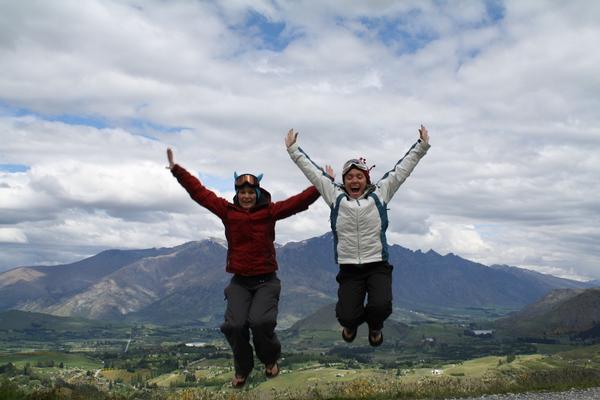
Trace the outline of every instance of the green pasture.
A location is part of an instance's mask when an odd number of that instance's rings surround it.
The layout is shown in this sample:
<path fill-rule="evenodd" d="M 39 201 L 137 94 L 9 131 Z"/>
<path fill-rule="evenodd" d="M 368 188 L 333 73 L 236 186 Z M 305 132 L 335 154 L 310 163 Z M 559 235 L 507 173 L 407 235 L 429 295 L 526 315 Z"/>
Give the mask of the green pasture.
<path fill-rule="evenodd" d="M 100 372 L 100 376 L 108 380 L 115 381 L 120 381 L 126 383 L 131 383 L 134 378 L 140 376 L 144 379 L 148 379 L 151 375 L 151 371 L 147 369 L 139 369 L 134 372 L 130 372 L 126 370 L 122 369 L 104 369 Z"/>
<path fill-rule="evenodd" d="M 275 379 L 268 380 L 259 384 L 256 389 L 263 390 L 270 390 L 274 389 L 279 390 L 292 389 L 296 389 L 310 385 L 316 385 L 334 382 L 349 382 L 358 379 L 370 379 L 380 377 L 389 377 L 389 373 L 385 371 L 373 369 L 367 369 L 353 370 L 334 368 L 319 367 L 310 369 L 293 371 L 282 370 L 279 376 Z"/>
<path fill-rule="evenodd" d="M 462 376 L 474 378 L 479 378 L 490 373 L 503 370 L 525 369 L 535 367 L 550 366 L 543 361 L 544 357 L 538 354 L 532 355 L 522 355 L 516 356 L 512 362 L 506 363 L 506 357 L 494 356 L 488 356 L 466 361 L 462 363 L 448 365 L 441 369 L 443 375 Z"/>
<path fill-rule="evenodd" d="M 435 382 L 444 382 L 447 378 L 468 379 L 479 379 L 500 374 L 507 371 L 525 371 L 553 369 L 559 367 L 553 359 L 537 354 L 532 355 L 518 355 L 509 364 L 504 356 L 493 356 L 483 357 L 456 364 L 450 364 L 437 368 L 423 368 L 392 370 L 368 369 L 348 369 L 318 366 L 308 367 L 302 370 L 283 370 L 278 378 L 260 383 L 256 386 L 256 390 L 267 391 L 292 391 L 311 386 L 316 387 L 337 383 L 349 382 L 358 380 L 362 381 L 377 382 L 383 385 L 392 383 L 399 384 L 416 384 L 426 379 Z"/>
<path fill-rule="evenodd" d="M 176 372 L 164 374 L 157 377 L 149 380 L 149 384 L 155 384 L 160 387 L 168 387 L 174 384 L 180 383 L 184 381 L 184 376 Z"/>
<path fill-rule="evenodd" d="M 430 337 L 435 338 L 437 342 L 445 342 L 450 343 L 464 341 L 463 331 L 466 329 L 454 324 L 424 323 L 412 326 L 406 338 L 406 341 L 414 343 L 420 342 L 423 338 Z"/>
<path fill-rule="evenodd" d="M 231 368 L 209 367 L 211 368 L 201 369 L 193 372 L 193 373 L 197 380 L 197 384 L 204 386 L 221 386 L 231 380 L 233 372 Z M 167 373 L 151 379 L 149 379 L 148 383 L 155 384 L 160 387 L 169 387 L 173 385 L 181 384 L 185 382 L 185 374 L 178 371 L 176 372 Z"/>
<path fill-rule="evenodd" d="M 219 358 L 216 358 L 212 359 L 204 359 L 192 362 L 194 367 L 207 368 L 212 368 L 210 367 L 218 368 L 222 368 L 229 367 L 233 364 L 231 359 Z"/>
<path fill-rule="evenodd" d="M 336 330 L 312 330 L 308 331 L 290 332 L 277 332 L 281 340 L 284 344 L 293 346 L 295 350 L 321 349 L 325 346 L 329 346 L 336 341 L 341 341 L 340 331 Z"/>
<path fill-rule="evenodd" d="M 561 352 L 559 355 L 561 359 L 568 360 L 589 360 L 599 365 L 600 361 L 600 344 L 595 345 L 587 346 L 581 346 L 576 348 L 570 347 L 569 350 Z"/>
<path fill-rule="evenodd" d="M 49 351 L 34 351 L 35 352 L 0 353 L 0 364 L 13 363 L 16 367 L 21 368 L 25 366 L 28 362 L 34 368 L 39 361 L 43 364 L 53 360 L 56 367 L 62 362 L 65 368 L 79 368 L 89 370 L 102 368 L 102 362 L 92 358 L 87 355 L 78 353 L 68 353 Z"/>
<path fill-rule="evenodd" d="M 550 344 L 534 343 L 535 346 L 539 354 L 552 354 L 566 352 L 577 348 L 577 345 L 569 344 L 568 343 L 562 344 Z"/>

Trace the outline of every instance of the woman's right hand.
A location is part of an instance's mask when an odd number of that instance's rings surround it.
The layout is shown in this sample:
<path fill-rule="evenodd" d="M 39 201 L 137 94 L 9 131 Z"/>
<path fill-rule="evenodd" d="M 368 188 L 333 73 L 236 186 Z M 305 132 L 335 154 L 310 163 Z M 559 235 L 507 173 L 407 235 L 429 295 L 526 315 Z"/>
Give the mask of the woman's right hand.
<path fill-rule="evenodd" d="M 327 174 L 331 179 L 333 182 L 335 179 L 335 174 L 333 169 L 330 165 L 326 165 L 325 167 L 325 171 Z"/>
<path fill-rule="evenodd" d="M 421 126 L 419 130 L 420 138 L 424 143 L 428 144 L 429 138 L 428 131 L 421 123 Z"/>
<path fill-rule="evenodd" d="M 173 152 L 171 148 L 167 148 L 167 156 L 169 164 L 167 167 L 169 169 L 173 169 L 173 168 L 175 165 L 174 161 Z"/>

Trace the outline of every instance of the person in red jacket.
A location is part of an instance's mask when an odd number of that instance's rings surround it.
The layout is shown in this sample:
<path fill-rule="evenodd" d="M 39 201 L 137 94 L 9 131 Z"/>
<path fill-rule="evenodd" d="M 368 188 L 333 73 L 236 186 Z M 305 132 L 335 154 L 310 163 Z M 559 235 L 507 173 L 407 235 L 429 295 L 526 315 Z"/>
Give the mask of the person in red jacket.
<path fill-rule="evenodd" d="M 275 331 L 281 285 L 275 271 L 278 269 L 274 245 L 276 221 L 290 216 L 306 209 L 319 198 L 319 193 L 313 185 L 302 192 L 283 201 L 272 202 L 270 193 L 260 186 L 261 177 L 250 174 L 235 175 L 235 186 L 236 194 L 232 203 L 218 196 L 182 167 L 174 162 L 172 149 L 168 148 L 167 153 L 169 168 L 178 181 L 187 191 L 192 199 L 219 217 L 224 225 L 228 245 L 226 271 L 233 274 L 230 283 L 224 290 L 227 303 L 224 321 L 221 328 L 233 351 L 235 372 L 232 382 L 233 387 L 243 387 L 254 366 L 253 349 L 250 343 L 250 331 L 252 331 L 254 349 L 259 360 L 265 364 L 265 373 L 267 377 L 276 377 L 279 372 L 278 360 L 281 353 L 281 346 Z"/>

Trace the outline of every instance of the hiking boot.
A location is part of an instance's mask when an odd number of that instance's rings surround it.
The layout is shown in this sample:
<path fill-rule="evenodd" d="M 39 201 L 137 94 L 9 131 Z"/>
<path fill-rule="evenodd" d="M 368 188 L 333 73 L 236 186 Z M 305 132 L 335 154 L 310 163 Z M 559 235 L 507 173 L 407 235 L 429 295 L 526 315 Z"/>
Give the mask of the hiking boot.
<path fill-rule="evenodd" d="M 355 338 L 357 333 L 357 328 L 351 328 L 343 327 L 342 332 L 342 336 L 343 340 L 349 343 L 354 341 Z"/>
<path fill-rule="evenodd" d="M 383 342 L 383 334 L 381 330 L 370 330 L 368 336 L 369 344 L 374 347 L 380 346 Z"/>
<path fill-rule="evenodd" d="M 235 373 L 233 379 L 232 377 L 231 386 L 234 388 L 239 389 L 243 388 L 246 383 L 247 380 L 247 376 L 240 376 L 236 374 Z"/>
<path fill-rule="evenodd" d="M 266 364 L 265 367 L 265 374 L 267 378 L 273 378 L 277 376 L 279 374 L 280 370 L 277 362 L 274 363 L 269 365 Z"/>

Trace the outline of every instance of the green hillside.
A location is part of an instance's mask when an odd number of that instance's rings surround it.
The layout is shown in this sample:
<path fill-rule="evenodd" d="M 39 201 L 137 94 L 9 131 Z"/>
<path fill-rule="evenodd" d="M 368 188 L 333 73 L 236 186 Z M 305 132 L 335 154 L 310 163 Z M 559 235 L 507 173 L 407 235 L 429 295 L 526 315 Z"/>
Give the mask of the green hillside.
<path fill-rule="evenodd" d="M 13 363 L 16 367 L 21 368 L 28 364 L 32 366 L 42 365 L 47 366 L 52 365 L 57 368 L 61 363 L 63 368 L 99 369 L 103 366 L 102 362 L 85 354 L 75 353 L 69 353 L 50 351 L 34 351 L 36 352 L 6 353 L 0 353 L 0 365 L 8 363 Z"/>
<path fill-rule="evenodd" d="M 93 320 L 75 317 L 65 317 L 33 312 L 29 312 L 16 310 L 10 310 L 0 313 L 0 330 L 13 330 L 17 331 L 30 330 L 76 331 L 88 331 L 91 329 L 112 329 L 125 326 L 117 323 Z"/>
<path fill-rule="evenodd" d="M 513 335 L 547 337 L 576 334 L 593 329 L 600 323 L 600 288 L 591 288 L 583 290 L 570 289 L 554 290 L 540 300 L 509 317 L 503 318 L 496 322 L 497 327 Z"/>

